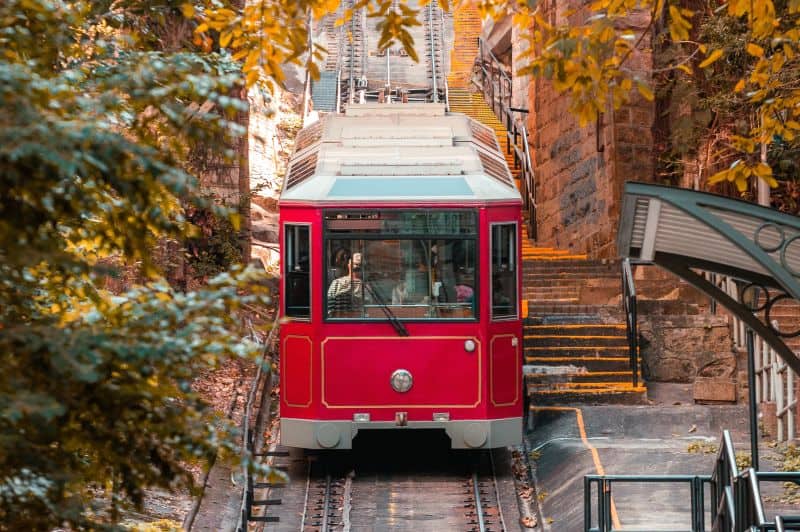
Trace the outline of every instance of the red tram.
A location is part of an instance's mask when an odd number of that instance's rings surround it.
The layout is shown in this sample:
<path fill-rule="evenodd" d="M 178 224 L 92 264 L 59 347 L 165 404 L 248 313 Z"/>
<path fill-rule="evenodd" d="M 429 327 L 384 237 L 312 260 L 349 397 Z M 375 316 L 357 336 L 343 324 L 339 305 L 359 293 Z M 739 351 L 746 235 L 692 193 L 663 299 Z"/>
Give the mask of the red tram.
<path fill-rule="evenodd" d="M 452 448 L 491 448 L 521 442 L 523 391 L 520 303 L 521 275 L 521 201 L 492 130 L 463 115 L 447 112 L 441 104 L 364 104 L 350 107 L 344 115 L 331 115 L 299 132 L 280 200 L 280 221 L 283 283 L 281 293 L 281 440 L 284 445 L 306 448 L 348 449 L 358 432 L 371 429 L 442 429 L 450 436 Z"/>

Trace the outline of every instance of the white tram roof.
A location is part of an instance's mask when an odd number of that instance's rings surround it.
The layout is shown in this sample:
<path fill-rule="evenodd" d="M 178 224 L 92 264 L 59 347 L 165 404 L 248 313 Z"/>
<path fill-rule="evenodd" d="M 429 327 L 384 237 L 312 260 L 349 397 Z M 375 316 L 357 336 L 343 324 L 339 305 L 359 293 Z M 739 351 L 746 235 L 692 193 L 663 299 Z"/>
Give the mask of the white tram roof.
<path fill-rule="evenodd" d="M 314 202 L 438 201 L 455 203 L 469 201 L 488 202 L 521 200 L 497 141 L 494 131 L 462 114 L 446 112 L 443 104 L 367 104 L 350 105 L 345 114 L 329 115 L 299 132 L 282 190 L 281 201 Z"/>

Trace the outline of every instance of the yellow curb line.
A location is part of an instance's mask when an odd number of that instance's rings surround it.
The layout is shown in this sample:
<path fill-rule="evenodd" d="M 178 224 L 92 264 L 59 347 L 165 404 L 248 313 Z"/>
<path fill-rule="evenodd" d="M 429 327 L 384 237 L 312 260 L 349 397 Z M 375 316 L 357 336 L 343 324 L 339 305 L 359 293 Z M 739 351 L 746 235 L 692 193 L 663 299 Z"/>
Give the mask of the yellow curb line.
<path fill-rule="evenodd" d="M 569 411 L 573 411 L 576 415 L 576 419 L 581 439 L 585 447 L 589 450 L 593 460 L 594 465 L 598 475 L 606 475 L 597 450 L 589 441 L 586 432 L 581 409 L 576 407 L 554 406 L 537 406 L 531 405 L 529 409 L 534 410 Z M 622 528 L 614 500 L 612 495 L 611 500 L 611 515 L 613 528 L 618 530 Z"/>

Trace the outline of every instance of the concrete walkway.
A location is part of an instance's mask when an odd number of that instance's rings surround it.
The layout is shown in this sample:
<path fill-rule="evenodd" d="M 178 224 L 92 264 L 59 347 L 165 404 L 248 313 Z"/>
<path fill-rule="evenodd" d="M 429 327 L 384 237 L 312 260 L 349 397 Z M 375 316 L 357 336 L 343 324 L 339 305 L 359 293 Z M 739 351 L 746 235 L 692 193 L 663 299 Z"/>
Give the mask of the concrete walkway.
<path fill-rule="evenodd" d="M 533 451 L 539 500 L 545 531 L 562 532 L 582 531 L 584 524 L 584 493 L 583 476 L 592 474 L 647 475 L 666 474 L 711 475 L 723 428 L 731 431 L 737 453 L 749 454 L 748 416 L 746 405 L 709 406 L 686 404 L 657 404 L 648 406 L 535 407 L 535 429 L 527 435 Z M 690 498 L 689 486 L 676 484 L 614 484 L 613 499 L 619 523 L 624 529 L 649 531 L 691 529 L 689 512 Z M 771 517 L 777 513 L 798 513 L 799 509 L 790 505 L 776 503 L 783 486 L 761 485 L 767 497 L 767 515 Z M 764 440 L 761 464 L 762 470 L 774 469 L 775 465 L 769 458 L 772 450 Z M 596 505 L 596 494 L 592 500 Z"/>

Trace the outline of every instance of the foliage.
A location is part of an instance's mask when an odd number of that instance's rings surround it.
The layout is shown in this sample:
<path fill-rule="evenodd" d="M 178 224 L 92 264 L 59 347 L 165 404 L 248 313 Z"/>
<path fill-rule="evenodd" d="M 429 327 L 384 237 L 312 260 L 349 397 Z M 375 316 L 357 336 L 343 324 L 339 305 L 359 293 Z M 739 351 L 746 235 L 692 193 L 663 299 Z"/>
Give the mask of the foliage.
<path fill-rule="evenodd" d="M 189 265 L 194 275 L 203 278 L 216 275 L 241 262 L 243 257 L 238 233 L 234 224 L 228 218 L 216 215 L 212 209 L 206 208 L 189 208 L 187 215 L 188 221 L 198 229 L 195 235 L 186 241 L 186 249 Z"/>
<path fill-rule="evenodd" d="M 241 67 L 225 53 L 198 49 L 191 42 L 191 28 L 175 3 L 163 0 L 68 1 L 54 0 L 7 0 L 0 3 L 0 215 L 0 473 L 0 530 L 33 530 L 101 528 L 103 520 L 114 521 L 120 508 L 141 503 L 144 488 L 153 484 L 168 487 L 191 482 L 184 465 L 236 440 L 188 385 L 200 368 L 214 368 L 223 358 L 253 356 L 256 346 L 244 340 L 236 310 L 242 305 L 267 301 L 255 273 L 235 268 L 212 279 L 203 290 L 180 294 L 164 283 L 152 257 L 153 244 L 162 238 L 181 241 L 196 233 L 182 205 L 224 213 L 199 196 L 197 181 L 188 171 L 187 156 L 193 145 L 220 138 L 233 138 L 244 131 L 229 119 L 246 107 L 229 94 L 240 89 Z M 125 265 L 138 265 L 147 283 L 115 297 L 101 290 L 112 257 Z M 107 502 L 104 512 L 94 512 L 89 501 L 98 498 Z"/>
<path fill-rule="evenodd" d="M 638 72 L 629 65 L 631 58 L 650 45 L 655 28 L 664 28 L 663 36 L 668 40 L 674 60 L 659 70 L 676 73 L 673 79 L 692 100 L 682 104 L 698 111 L 696 118 L 689 112 L 677 113 L 684 124 L 677 129 L 684 130 L 694 121 L 706 123 L 717 110 L 715 100 L 728 100 L 728 109 L 750 108 L 755 119 L 740 127 L 725 130 L 719 145 L 720 159 L 731 163 L 709 179 L 711 183 L 728 181 L 744 192 L 751 179 L 761 179 L 777 187 L 775 160 L 762 161 L 759 146 L 779 139 L 794 146 L 800 129 L 800 87 L 797 74 L 800 48 L 800 0 L 731 0 L 721 5 L 712 1 L 672 0 L 597 0 L 574 3 L 575 8 L 557 6 L 548 13 L 544 2 L 516 0 L 437 0 L 444 10 L 475 3 L 483 15 L 498 19 L 510 16 L 521 31 L 519 36 L 527 42 L 528 65 L 520 73 L 549 78 L 557 92 L 570 95 L 570 110 L 584 126 L 611 107 L 617 108 L 637 94 L 650 101 L 656 98 L 649 72 Z M 185 3 L 184 14 L 198 20 L 197 37 L 208 44 L 215 33 L 221 46 L 230 49 L 236 58 L 243 58 L 248 85 L 283 81 L 282 62 L 305 63 L 313 76 L 319 72 L 315 63 L 325 51 L 318 47 L 306 54 L 308 35 L 307 17 L 317 21 L 326 13 L 339 12 L 338 25 L 349 19 L 353 9 L 365 8 L 370 16 L 378 19 L 381 32 L 379 46 L 385 48 L 399 42 L 411 56 L 417 58 L 408 28 L 418 24 L 420 10 L 392 0 L 355 0 L 348 8 L 339 0 L 251 1 L 242 10 L 210 0 L 203 6 Z M 643 17 L 650 22 L 646 28 L 633 28 L 629 21 Z M 716 36 L 734 36 L 738 42 L 725 38 L 722 43 L 712 35 L 714 26 L 723 31 Z M 700 105 L 693 106 L 703 92 L 708 99 Z M 561 14 L 557 21 L 551 12 L 557 9 Z M 422 0 L 419 9 L 431 1 Z"/>

